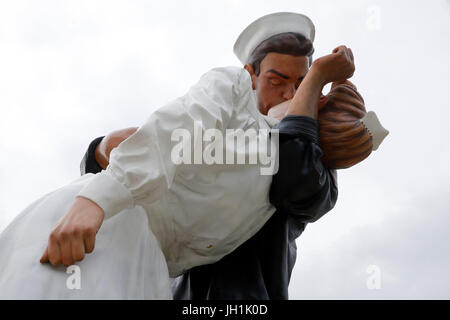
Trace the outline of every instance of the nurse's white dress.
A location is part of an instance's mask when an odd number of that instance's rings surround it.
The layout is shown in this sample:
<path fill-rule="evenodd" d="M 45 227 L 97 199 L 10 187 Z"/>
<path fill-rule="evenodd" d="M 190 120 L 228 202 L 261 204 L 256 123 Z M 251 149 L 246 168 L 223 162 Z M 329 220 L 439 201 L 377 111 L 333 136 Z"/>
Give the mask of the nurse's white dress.
<path fill-rule="evenodd" d="M 262 175 L 259 164 L 234 165 L 218 164 L 175 164 L 170 157 L 174 144 L 170 137 L 176 128 L 185 128 L 194 136 L 195 121 L 200 121 L 204 129 L 215 128 L 225 135 L 228 128 L 257 129 L 270 129 L 276 122 L 258 112 L 249 74 L 245 69 L 236 67 L 215 68 L 205 74 L 186 94 L 154 112 L 140 129 L 112 151 L 108 168 L 97 175 L 87 174 L 33 202 L 0 234 L 0 299 L 172 299 L 169 277 L 174 277 L 195 266 L 215 262 L 232 251 L 257 232 L 275 211 L 268 198 L 272 175 Z M 97 235 L 94 251 L 76 264 L 79 268 L 72 273 L 64 266 L 55 267 L 38 262 L 48 242 L 49 234 L 59 219 L 67 213 L 76 196 L 83 196 L 96 202 L 105 211 L 105 218 Z M 79 281 L 80 289 L 73 286 L 75 275 Z"/>

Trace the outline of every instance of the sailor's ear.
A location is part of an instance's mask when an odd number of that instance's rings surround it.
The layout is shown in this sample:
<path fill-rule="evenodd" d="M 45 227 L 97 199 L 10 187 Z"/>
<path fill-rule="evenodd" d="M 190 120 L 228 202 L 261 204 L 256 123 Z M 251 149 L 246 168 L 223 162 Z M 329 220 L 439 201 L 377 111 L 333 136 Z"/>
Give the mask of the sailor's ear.
<path fill-rule="evenodd" d="M 244 65 L 244 69 L 246 69 L 249 73 L 251 77 L 252 81 L 252 89 L 255 90 L 256 86 L 255 84 L 256 80 L 257 77 L 251 64 L 248 63 Z"/>

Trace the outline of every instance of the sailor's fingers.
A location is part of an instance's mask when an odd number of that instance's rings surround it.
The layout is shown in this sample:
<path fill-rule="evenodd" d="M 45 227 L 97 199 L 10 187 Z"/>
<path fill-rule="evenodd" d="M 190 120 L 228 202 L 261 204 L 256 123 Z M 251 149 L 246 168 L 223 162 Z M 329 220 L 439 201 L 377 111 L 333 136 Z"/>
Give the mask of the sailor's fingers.
<path fill-rule="evenodd" d="M 349 47 L 348 50 L 348 52 L 352 62 L 354 62 L 354 56 L 352 51 Z"/>

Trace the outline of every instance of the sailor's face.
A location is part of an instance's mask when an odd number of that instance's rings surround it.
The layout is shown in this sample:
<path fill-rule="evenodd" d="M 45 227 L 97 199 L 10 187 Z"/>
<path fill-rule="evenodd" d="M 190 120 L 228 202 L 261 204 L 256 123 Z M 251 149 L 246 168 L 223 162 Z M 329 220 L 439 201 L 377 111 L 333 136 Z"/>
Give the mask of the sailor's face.
<path fill-rule="evenodd" d="M 305 56 L 295 56 L 284 54 L 274 53 L 270 53 L 265 56 L 260 65 L 260 72 L 258 76 L 254 73 L 252 68 L 247 64 L 245 68 L 249 71 L 252 78 L 253 89 L 256 90 L 259 111 L 266 116 L 270 108 L 294 97 L 296 90 L 305 76 L 308 70 L 308 58 Z"/>

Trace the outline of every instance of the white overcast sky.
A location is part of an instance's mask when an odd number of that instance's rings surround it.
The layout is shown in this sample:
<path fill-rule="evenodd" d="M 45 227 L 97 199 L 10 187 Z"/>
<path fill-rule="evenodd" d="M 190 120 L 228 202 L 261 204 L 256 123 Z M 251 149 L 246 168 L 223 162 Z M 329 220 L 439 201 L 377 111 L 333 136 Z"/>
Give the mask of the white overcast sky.
<path fill-rule="evenodd" d="M 362 163 L 350 169 L 339 171 L 339 198 L 335 208 L 317 222 L 310 224 L 298 240 L 298 257 L 290 287 L 290 299 L 450 299 L 450 146 L 450 104 L 448 94 L 450 86 L 450 0 L 419 1 L 334 1 L 330 0 L 224 1 L 56 1 L 0 1 L 0 231 L 4 229 L 22 209 L 41 196 L 74 180 L 79 174 L 79 164 L 90 140 L 116 129 L 141 125 L 152 111 L 184 93 L 205 72 L 214 67 L 240 64 L 232 51 L 233 43 L 243 28 L 259 16 L 278 11 L 292 11 L 307 14 L 316 25 L 315 57 L 323 56 L 342 43 L 354 51 L 357 70 L 352 79 L 365 99 L 367 110 L 374 110 L 390 133 L 378 150 Z M 368 289 L 367 282 L 372 276 L 371 265 L 380 270 L 380 289 Z"/>

